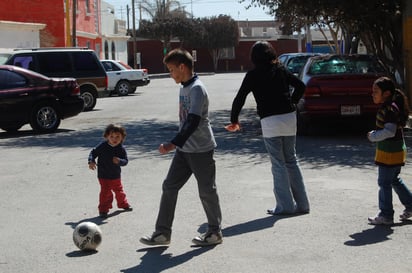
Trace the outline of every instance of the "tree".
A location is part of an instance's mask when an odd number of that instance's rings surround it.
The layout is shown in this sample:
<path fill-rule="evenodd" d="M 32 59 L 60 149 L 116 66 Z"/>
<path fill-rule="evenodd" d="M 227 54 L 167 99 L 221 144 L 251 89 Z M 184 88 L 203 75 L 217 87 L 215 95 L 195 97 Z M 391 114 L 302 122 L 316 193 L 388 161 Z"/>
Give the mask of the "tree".
<path fill-rule="evenodd" d="M 192 29 L 192 20 L 187 18 L 181 17 L 168 17 L 166 18 L 156 18 L 151 21 L 145 20 L 141 20 L 139 29 L 135 35 L 152 39 L 157 39 L 162 41 L 166 52 L 171 50 L 170 41 L 174 38 L 178 38 L 183 42 L 188 33 L 191 33 Z"/>
<path fill-rule="evenodd" d="M 212 58 L 215 72 L 217 67 L 221 50 L 225 48 L 237 46 L 239 39 L 239 32 L 237 23 L 230 16 L 222 15 L 216 17 L 206 18 L 196 18 L 192 19 L 184 17 L 179 17 L 155 18 L 151 21 L 144 20 L 140 23 L 140 27 L 137 35 L 148 38 L 155 39 L 159 39 L 163 41 L 166 52 L 170 50 L 170 40 L 177 37 L 182 45 L 194 48 L 204 48 L 208 50 Z"/>
<path fill-rule="evenodd" d="M 173 0 L 142 0 L 140 3 L 140 7 L 144 13 L 148 14 L 151 19 L 159 18 L 174 17 L 189 17 L 189 13 L 186 12 L 181 6 L 179 1 Z"/>
<path fill-rule="evenodd" d="M 204 48 L 208 49 L 213 61 L 214 68 L 215 72 L 217 69 L 220 53 L 222 49 L 236 46 L 239 41 L 239 29 L 237 23 L 230 16 L 224 15 L 220 15 L 216 17 L 198 19 L 193 21 L 193 31 L 186 38 L 185 43 L 195 48 Z"/>
<path fill-rule="evenodd" d="M 352 40 L 362 40 L 369 52 L 378 56 L 384 63 L 391 72 L 398 71 L 403 71 L 402 42 L 402 11 L 406 0 L 364 0 L 360 3 L 354 0 L 315 0 L 311 1 L 303 0 L 251 0 L 251 5 L 260 5 L 269 8 L 270 14 L 276 14 L 276 17 L 279 21 L 284 22 L 284 31 L 288 32 L 299 31 L 307 24 L 314 26 L 326 27 L 335 32 L 331 32 L 335 44 L 338 38 L 335 31 L 341 29 L 343 34 L 346 45 L 351 45 Z"/>
<path fill-rule="evenodd" d="M 139 29 L 135 35 L 155 39 L 160 39 L 163 43 L 164 53 L 170 50 L 170 42 L 172 38 L 178 37 L 182 37 L 184 32 L 191 29 L 191 22 L 189 19 L 189 13 L 185 12 L 184 10 L 180 5 L 179 1 L 169 0 L 158 0 L 154 1 L 146 0 L 141 1 L 141 9 L 151 17 L 151 20 L 140 20 Z"/>

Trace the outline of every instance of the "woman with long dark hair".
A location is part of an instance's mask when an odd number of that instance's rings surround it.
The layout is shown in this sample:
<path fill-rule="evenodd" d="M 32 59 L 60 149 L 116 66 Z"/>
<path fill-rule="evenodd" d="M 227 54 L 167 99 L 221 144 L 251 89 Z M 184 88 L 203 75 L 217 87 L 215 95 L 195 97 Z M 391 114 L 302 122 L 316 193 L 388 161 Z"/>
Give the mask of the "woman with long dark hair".
<path fill-rule="evenodd" d="M 280 64 L 277 60 L 276 52 L 270 43 L 266 41 L 257 41 L 251 49 L 251 60 L 255 67 L 247 72 L 232 105 L 231 116 L 231 124 L 226 127 L 229 131 L 240 127 L 238 118 L 241 110 L 249 93 L 252 92 L 257 105 L 257 112 L 260 118 L 264 142 L 272 163 L 273 189 L 276 201 L 275 207 L 268 209 L 267 213 L 275 215 L 284 214 L 309 213 L 310 208 L 301 171 L 296 158 L 296 141 L 297 123 L 295 106 L 304 94 L 305 84 Z M 294 92 L 290 92 L 290 85 L 294 88 Z"/>

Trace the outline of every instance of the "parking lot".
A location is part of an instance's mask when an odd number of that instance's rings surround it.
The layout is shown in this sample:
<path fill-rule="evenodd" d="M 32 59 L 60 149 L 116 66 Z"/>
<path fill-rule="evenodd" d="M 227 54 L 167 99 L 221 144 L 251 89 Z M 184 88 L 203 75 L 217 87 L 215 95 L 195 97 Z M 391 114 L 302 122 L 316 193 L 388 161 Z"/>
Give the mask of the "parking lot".
<path fill-rule="evenodd" d="M 412 261 L 409 257 L 412 238 L 412 221 L 398 222 L 389 227 L 367 225 L 367 218 L 377 212 L 377 170 L 373 163 L 374 145 L 366 140 L 366 131 L 361 127 L 351 130 L 337 126 L 324 129 L 314 136 L 297 137 L 297 150 L 311 204 L 311 214 L 292 217 L 269 216 L 265 210 L 274 206 L 269 158 L 266 154 L 261 137 L 259 122 L 255 113 L 253 97 L 249 97 L 240 118 L 244 131 L 235 134 L 226 132 L 223 127 L 229 122 L 231 104 L 244 73 L 201 75 L 210 95 L 210 117 L 218 145 L 215 157 L 217 168 L 217 185 L 222 207 L 224 243 L 218 246 L 202 248 L 192 246 L 191 239 L 205 229 L 205 216 L 198 198 L 195 180 L 191 178 L 180 193 L 175 216 L 171 246 L 165 247 L 149 248 L 139 242 L 139 238 L 153 231 L 160 199 L 161 185 L 169 166 L 172 155 L 160 155 L 157 151 L 158 144 L 173 138 L 178 126 L 178 87 L 171 78 L 153 79 L 149 85 L 137 89 L 136 93 L 128 96 L 99 99 L 94 110 L 63 121 L 57 133 L 35 135 L 27 125 L 14 135 L 0 130 L 0 146 L 2 151 L 0 205 L 2 216 L 0 224 L 0 272 L 8 273 L 23 272 L 59 273 L 86 272 L 110 273 L 201 272 L 209 273 L 290 272 L 411 272 Z M 101 141 L 104 128 L 109 123 L 120 123 L 125 126 L 128 134 L 125 143 L 130 163 L 122 169 L 122 179 L 128 199 L 135 209 L 131 212 L 122 212 L 114 207 L 108 219 L 99 219 L 97 208 L 99 187 L 95 173 L 87 168 L 87 156 L 91 149 Z M 97 252 L 81 252 L 74 245 L 72 239 L 73 228 L 82 221 L 92 221 L 101 226 L 104 238 Z M 403 169 L 403 177 L 408 186 L 412 188 L 412 170 L 409 162 Z M 396 214 L 404 210 L 395 196 L 394 203 Z M 406 131 L 407 143 L 412 148 L 411 131 Z"/>

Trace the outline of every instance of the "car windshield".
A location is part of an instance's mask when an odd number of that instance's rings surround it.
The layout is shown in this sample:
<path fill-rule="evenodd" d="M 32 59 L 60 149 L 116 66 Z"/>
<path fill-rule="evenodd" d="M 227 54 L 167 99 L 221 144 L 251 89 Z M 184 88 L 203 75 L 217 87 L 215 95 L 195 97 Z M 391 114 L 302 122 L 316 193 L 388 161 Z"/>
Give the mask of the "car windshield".
<path fill-rule="evenodd" d="M 357 74 L 380 73 L 385 72 L 385 70 L 381 64 L 374 58 L 370 56 L 333 56 L 329 58 L 315 58 L 312 62 L 308 74 L 314 75 L 325 74 Z"/>
<path fill-rule="evenodd" d="M 11 55 L 12 54 L 4 53 L 0 53 L 0 64 L 5 64 L 8 59 Z"/>

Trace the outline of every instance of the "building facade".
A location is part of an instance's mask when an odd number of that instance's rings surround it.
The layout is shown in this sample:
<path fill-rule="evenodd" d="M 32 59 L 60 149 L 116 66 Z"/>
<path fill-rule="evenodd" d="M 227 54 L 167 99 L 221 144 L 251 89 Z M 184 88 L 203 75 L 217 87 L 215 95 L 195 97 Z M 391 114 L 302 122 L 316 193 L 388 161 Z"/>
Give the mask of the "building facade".
<path fill-rule="evenodd" d="M 128 57 L 127 45 L 127 41 L 130 37 L 126 35 L 127 32 L 126 23 L 125 21 L 116 19 L 114 13 L 114 6 L 102 1 L 101 19 L 102 45 L 102 51 L 101 58 L 104 59 L 120 60 L 127 63 Z"/>
<path fill-rule="evenodd" d="M 40 31 L 40 47 L 60 47 L 75 46 L 88 47 L 100 53 L 102 44 L 100 26 L 101 25 L 100 18 L 100 0 L 76 0 L 76 11 L 73 13 L 73 0 L 13 0 L 12 2 L 6 1 L 0 1 L 0 19 L 7 21 L 11 21 L 23 23 L 37 23 L 44 24 L 45 28 Z M 75 28 L 76 38 L 72 39 L 73 30 Z M 73 22 L 73 15 L 76 17 Z"/>

